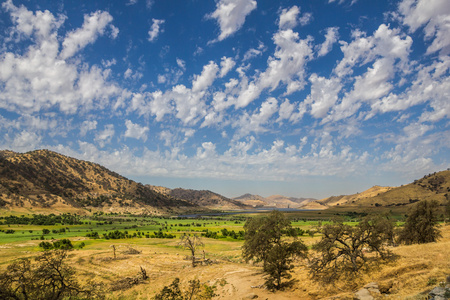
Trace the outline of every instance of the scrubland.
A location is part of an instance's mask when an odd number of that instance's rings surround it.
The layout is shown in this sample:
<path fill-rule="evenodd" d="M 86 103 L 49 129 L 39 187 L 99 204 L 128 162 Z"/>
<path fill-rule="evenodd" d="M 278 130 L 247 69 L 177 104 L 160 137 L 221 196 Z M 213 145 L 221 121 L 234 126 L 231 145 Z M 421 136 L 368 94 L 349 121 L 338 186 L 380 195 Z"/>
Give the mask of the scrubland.
<path fill-rule="evenodd" d="M 379 284 L 383 299 L 424 299 L 426 293 L 450 275 L 450 225 L 441 225 L 442 237 L 437 243 L 392 247 L 392 251 L 399 256 L 397 260 L 384 265 L 380 265 L 350 281 L 341 281 L 329 286 L 310 280 L 307 260 L 296 260 L 291 286 L 281 291 L 271 292 L 263 287 L 264 280 L 261 266 L 245 263 L 241 256 L 242 240 L 228 237 L 219 239 L 203 238 L 205 246 L 196 255 L 202 259 L 204 255 L 213 264 L 199 265 L 194 268 L 188 258 L 189 251 L 179 247 L 179 234 L 186 232 L 199 234 L 206 229 L 219 232 L 224 228 L 238 232 L 243 230 L 244 219 L 225 220 L 221 219 L 201 220 L 184 220 L 158 219 L 151 222 L 145 219 L 136 218 L 131 222 L 115 222 L 111 224 L 98 225 L 99 220 L 77 225 L 8 225 L 0 225 L 1 230 L 13 229 L 15 234 L 0 233 L 0 271 L 4 270 L 8 264 L 20 258 L 37 256 L 42 251 L 39 246 L 42 228 L 54 229 L 69 228 L 65 233 L 51 233 L 45 236 L 47 240 L 54 239 L 69 238 L 76 248 L 69 252 L 67 263 L 75 269 L 79 282 L 84 283 L 91 279 L 104 283 L 108 291 L 106 299 L 150 299 L 165 286 L 170 284 L 175 278 L 180 278 L 181 286 L 185 286 L 192 279 L 198 279 L 202 283 L 216 286 L 217 299 L 242 299 L 254 293 L 260 299 L 353 299 L 353 292 L 371 281 Z M 90 239 L 85 236 L 87 232 L 97 231 L 101 234 L 114 229 L 128 231 L 130 235 L 140 231 L 143 237 L 123 239 Z M 142 266 L 149 278 L 142 283 L 116 290 L 121 279 L 138 275 Z M 153 233 L 161 228 L 168 233 L 173 233 L 176 237 L 172 239 L 146 238 L 145 233 Z M 292 224 L 305 231 L 318 226 L 317 222 L 297 220 Z M 309 247 L 320 238 L 318 234 L 312 236 L 305 234 L 301 237 Z M 139 254 L 129 254 L 130 249 L 138 250 Z M 77 248 L 83 241 L 85 245 L 81 250 Z M 113 245 L 116 250 L 116 257 L 114 260 Z"/>

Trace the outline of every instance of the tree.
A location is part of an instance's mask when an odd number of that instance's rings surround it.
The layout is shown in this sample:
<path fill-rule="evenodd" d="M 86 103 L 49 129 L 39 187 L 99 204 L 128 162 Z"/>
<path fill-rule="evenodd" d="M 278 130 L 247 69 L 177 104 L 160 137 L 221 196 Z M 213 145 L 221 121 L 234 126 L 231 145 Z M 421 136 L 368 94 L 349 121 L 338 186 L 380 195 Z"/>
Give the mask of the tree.
<path fill-rule="evenodd" d="M 158 294 L 153 297 L 154 300 L 209 300 L 219 295 L 215 294 L 216 289 L 216 285 L 210 286 L 205 284 L 201 284 L 198 279 L 190 280 L 187 287 L 183 292 L 180 287 L 180 278 L 175 278 L 173 282 L 169 286 L 165 286 Z"/>
<path fill-rule="evenodd" d="M 289 220 L 280 211 L 273 211 L 267 216 L 248 220 L 244 226 L 245 234 L 245 238 L 242 255 L 246 261 L 263 262 L 263 270 L 268 275 L 265 283 L 268 288 L 275 289 L 280 289 L 282 286 L 282 278 L 289 279 L 293 276 L 289 273 L 293 268 L 293 262 L 296 257 L 306 257 L 307 251 L 307 247 L 301 240 L 297 240 Z M 282 236 L 285 232 L 293 237 L 288 240 Z"/>
<path fill-rule="evenodd" d="M 318 280 L 327 283 L 331 283 L 340 278 L 347 278 L 351 279 L 363 269 L 368 268 L 372 263 L 377 264 L 381 261 L 387 261 L 396 257 L 385 246 L 392 241 L 393 235 L 393 223 L 385 218 L 378 216 L 375 217 L 366 217 L 356 226 L 352 227 L 341 222 L 335 222 L 331 224 L 325 224 L 322 228 L 322 239 L 313 246 L 317 254 L 310 262 L 310 274 L 314 280 Z M 367 256 L 366 252 L 374 252 L 376 255 Z"/>
<path fill-rule="evenodd" d="M 32 264 L 31 260 L 27 258 L 19 260 L 11 264 L 7 267 L 6 272 L 0 273 L 0 299 L 18 299 L 55 300 L 73 297 L 77 297 L 80 299 L 103 299 L 103 292 L 99 289 L 97 285 L 93 284 L 88 288 L 84 288 L 77 282 L 74 269 L 68 266 L 65 262 L 67 255 L 65 250 L 56 250 L 54 251 L 47 251 L 35 259 L 36 263 Z"/>
<path fill-rule="evenodd" d="M 203 241 L 202 243 L 201 237 L 195 234 L 191 236 L 192 235 L 183 234 L 180 238 L 180 243 L 179 243 L 182 247 L 191 251 L 192 259 L 192 266 L 195 267 L 195 254 L 196 252 L 199 248 L 204 246 Z"/>
<path fill-rule="evenodd" d="M 438 228 L 438 202 L 434 200 L 426 200 L 416 203 L 415 205 L 410 211 L 403 228 L 400 232 L 398 239 L 406 244 L 417 244 L 434 242 L 438 240 L 441 236 L 440 230 Z"/>

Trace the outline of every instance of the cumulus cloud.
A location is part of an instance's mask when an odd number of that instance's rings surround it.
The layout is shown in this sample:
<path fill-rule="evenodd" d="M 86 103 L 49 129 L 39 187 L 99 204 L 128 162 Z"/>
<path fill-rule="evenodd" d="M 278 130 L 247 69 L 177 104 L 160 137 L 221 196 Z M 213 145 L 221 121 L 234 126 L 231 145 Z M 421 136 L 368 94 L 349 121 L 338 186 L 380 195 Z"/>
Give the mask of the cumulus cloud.
<path fill-rule="evenodd" d="M 228 73 L 235 65 L 236 64 L 232 58 L 228 57 L 222 57 L 221 62 L 220 64 L 221 68 L 219 76 L 221 78 L 227 75 Z"/>
<path fill-rule="evenodd" d="M 318 48 L 317 56 L 324 56 L 330 52 L 334 43 L 336 43 L 336 42 L 338 38 L 338 28 L 336 27 L 329 27 L 331 28 L 327 28 L 327 32 L 325 36 L 325 40 Z"/>
<path fill-rule="evenodd" d="M 268 131 L 265 127 L 269 120 L 278 110 L 278 102 L 275 98 L 271 97 L 261 104 L 261 106 L 258 111 L 250 115 L 245 112 L 240 118 L 238 123 L 233 126 L 238 126 L 235 140 L 247 135 L 252 132 L 257 133 Z"/>
<path fill-rule="evenodd" d="M 279 19 L 279 23 L 278 25 L 280 29 L 291 29 L 297 26 L 298 22 L 298 16 L 300 12 L 300 8 L 299 7 L 294 5 L 294 6 L 289 9 L 283 9 L 280 15 Z"/>
<path fill-rule="evenodd" d="M 165 20 L 153 19 L 152 20 L 152 24 L 150 29 L 148 32 L 148 36 L 149 34 L 148 40 L 151 42 L 155 41 L 161 32 L 163 32 L 163 30 L 161 27 L 165 22 Z"/>
<path fill-rule="evenodd" d="M 111 143 L 111 141 L 115 134 L 114 125 L 110 124 L 106 125 L 105 125 L 103 130 L 98 132 L 96 135 L 95 140 L 99 145 L 102 148 L 107 144 Z"/>
<path fill-rule="evenodd" d="M 216 19 L 219 25 L 221 33 L 217 39 L 218 41 L 222 41 L 240 29 L 243 25 L 245 21 L 246 16 L 256 9 L 257 3 L 255 0 L 219 0 L 216 5 L 216 10 L 208 16 L 211 18 Z"/>
<path fill-rule="evenodd" d="M 22 54 L 6 51 L 0 58 L 0 81 L 4 84 L 0 94 L 0 107 L 11 111 L 34 112 L 56 107 L 66 113 L 74 113 L 81 109 L 86 110 L 105 107 L 110 100 L 122 94 L 123 90 L 113 83 L 108 82 L 109 72 L 101 69 L 97 66 L 81 65 L 77 61 L 73 62 L 62 59 L 62 57 L 68 57 L 94 40 L 98 35 L 103 33 L 105 26 L 112 20 L 108 13 L 98 12 L 85 16 L 85 21 L 82 27 L 67 34 L 63 42 L 63 48 L 60 53 L 57 31 L 65 17 L 55 18 L 49 11 L 32 13 L 24 7 L 15 7 L 10 0 L 2 5 L 10 12 L 14 27 L 12 29 L 31 41 L 31 45 L 26 48 Z"/>
<path fill-rule="evenodd" d="M 208 65 L 204 66 L 201 74 L 199 75 L 195 75 L 192 84 L 192 90 L 193 92 L 197 92 L 202 91 L 206 89 L 213 83 L 216 78 L 219 71 L 219 67 L 218 66 L 215 62 L 211 61 L 210 61 Z"/>
<path fill-rule="evenodd" d="M 149 129 L 149 127 L 143 126 L 141 126 L 138 124 L 133 123 L 131 120 L 126 120 L 125 124 L 127 129 L 124 135 L 127 138 L 131 138 L 140 139 L 145 142 L 147 140 L 147 136 Z"/>
<path fill-rule="evenodd" d="M 430 39 L 434 38 L 431 45 L 427 49 L 427 55 L 439 51 L 441 55 L 446 55 L 450 54 L 450 6 L 446 0 L 405 0 L 399 3 L 399 12 L 402 16 L 402 20 L 405 25 L 409 26 L 411 32 L 414 32 L 424 25 L 425 39 Z"/>
<path fill-rule="evenodd" d="M 291 29 L 277 31 L 273 38 L 276 49 L 274 55 L 268 59 L 268 65 L 265 71 L 260 74 L 256 80 L 247 84 L 245 81 L 241 92 L 238 97 L 236 105 L 237 108 L 245 107 L 254 100 L 259 97 L 262 91 L 266 89 L 274 90 L 282 83 L 286 85 L 286 95 L 290 94 L 301 89 L 305 86 L 306 64 L 312 56 L 312 41 L 310 38 L 300 39 L 298 33 L 291 30 Z"/>
<path fill-rule="evenodd" d="M 66 59 L 73 56 L 76 53 L 88 45 L 95 42 L 99 35 L 103 35 L 107 26 L 113 19 L 111 15 L 107 12 L 98 11 L 84 16 L 84 22 L 82 27 L 68 33 L 65 38 L 62 44 L 63 48 L 60 54 L 61 59 Z M 118 32 L 117 32 L 112 35 L 117 36 Z"/>
<path fill-rule="evenodd" d="M 95 130 L 97 127 L 97 121 L 93 120 L 92 121 L 86 120 L 81 124 L 80 129 L 80 136 L 85 136 L 89 130 L 90 131 Z"/>

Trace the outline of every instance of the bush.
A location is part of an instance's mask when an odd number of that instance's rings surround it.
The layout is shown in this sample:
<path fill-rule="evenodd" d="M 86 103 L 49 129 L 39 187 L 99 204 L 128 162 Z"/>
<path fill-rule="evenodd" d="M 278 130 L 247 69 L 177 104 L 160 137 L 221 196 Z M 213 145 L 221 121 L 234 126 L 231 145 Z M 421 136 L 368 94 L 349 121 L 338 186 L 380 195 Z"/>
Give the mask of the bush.
<path fill-rule="evenodd" d="M 244 226 L 245 234 L 245 240 L 242 255 L 247 262 L 253 260 L 256 262 L 263 261 L 263 271 L 268 275 L 265 284 L 271 289 L 280 289 L 282 286 L 282 278 L 289 279 L 292 277 L 290 272 L 293 268 L 293 260 L 297 257 L 306 257 L 307 251 L 307 247 L 301 240 L 297 240 L 295 234 L 295 230 L 292 230 L 291 222 L 286 218 L 284 214 L 278 211 L 273 211 L 266 217 L 254 218 L 247 221 Z M 283 233 L 289 233 L 292 237 L 290 242 L 283 240 Z"/>
<path fill-rule="evenodd" d="M 61 239 L 63 240 L 59 240 L 52 243 L 44 241 L 39 244 L 39 247 L 43 248 L 43 250 L 50 250 L 54 249 L 69 250 L 75 248 L 69 239 Z"/>
<path fill-rule="evenodd" d="M 28 258 L 18 260 L 7 266 L 6 272 L 0 273 L 0 299 L 33 299 L 37 300 L 52 299 L 56 300 L 63 299 L 104 299 L 104 293 L 100 285 L 90 282 L 84 287 L 80 285 L 76 279 L 75 271 L 71 267 L 67 265 L 65 261 L 67 254 L 65 250 L 58 250 L 54 251 L 47 251 L 35 259 L 35 264 Z"/>
<path fill-rule="evenodd" d="M 367 217 L 354 227 L 338 222 L 324 225 L 322 229 L 322 239 L 312 247 L 316 252 L 316 256 L 311 260 L 310 269 L 310 274 L 313 279 L 327 283 L 331 283 L 341 278 L 352 279 L 362 270 L 366 269 L 372 265 L 376 265 L 383 261 L 391 260 L 396 257 L 385 246 L 393 240 L 393 223 L 380 216 L 375 217 Z M 376 255 L 367 256 L 366 252 L 375 252 Z"/>
<path fill-rule="evenodd" d="M 197 300 L 195 299 L 209 300 L 219 295 L 215 294 L 216 289 L 216 285 L 210 286 L 204 284 L 202 285 L 198 279 L 194 280 L 190 280 L 186 289 L 183 292 L 180 287 L 180 282 L 179 278 L 175 278 L 173 282 L 169 286 L 165 286 L 160 292 L 151 299 L 158 300 Z"/>
<path fill-rule="evenodd" d="M 417 203 L 410 211 L 405 224 L 399 235 L 399 241 L 408 244 L 418 244 L 434 242 L 438 240 L 441 236 L 440 230 L 438 228 L 438 202 L 434 200 L 431 201 L 425 200 Z"/>

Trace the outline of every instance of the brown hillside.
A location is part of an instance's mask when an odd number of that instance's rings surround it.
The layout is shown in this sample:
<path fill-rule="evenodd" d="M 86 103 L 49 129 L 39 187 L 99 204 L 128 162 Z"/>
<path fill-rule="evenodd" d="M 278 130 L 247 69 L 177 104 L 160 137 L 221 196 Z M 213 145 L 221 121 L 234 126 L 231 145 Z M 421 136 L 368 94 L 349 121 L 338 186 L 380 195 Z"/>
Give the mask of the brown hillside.
<path fill-rule="evenodd" d="M 0 151 L 0 207 L 9 209 L 18 208 L 51 208 L 55 210 L 64 210 L 88 208 L 103 210 L 114 210 L 118 211 L 122 208 L 130 211 L 135 210 L 154 212 L 163 211 L 168 208 L 193 205 L 185 201 L 180 201 L 154 191 L 141 184 L 128 179 L 97 164 L 69 157 L 47 150 L 37 150 L 22 154 L 9 151 Z"/>
<path fill-rule="evenodd" d="M 398 187 L 387 187 L 375 186 L 361 193 L 349 195 L 334 196 L 311 202 L 304 206 L 304 208 L 311 209 L 316 209 L 320 208 L 324 209 L 335 206 L 346 207 L 384 207 L 391 208 L 396 207 L 397 209 L 406 210 L 414 203 L 423 200 L 437 200 L 441 203 L 450 196 L 450 170 L 446 170 L 424 176 L 424 177 L 409 184 Z"/>
<path fill-rule="evenodd" d="M 196 190 L 177 188 L 170 190 L 169 195 L 172 197 L 185 200 L 193 203 L 202 207 L 212 208 L 219 209 L 245 209 L 249 208 L 247 205 L 235 200 L 230 199 L 216 193 L 206 190 Z"/>
<path fill-rule="evenodd" d="M 258 195 L 246 194 L 233 199 L 251 206 L 256 207 L 267 207 L 286 208 L 290 207 L 291 208 L 299 208 L 303 207 L 307 203 L 316 200 L 312 198 L 302 198 L 288 197 L 280 195 L 273 195 L 266 198 Z"/>

